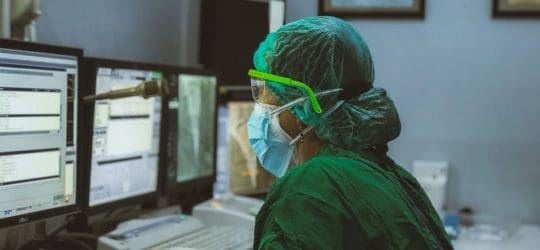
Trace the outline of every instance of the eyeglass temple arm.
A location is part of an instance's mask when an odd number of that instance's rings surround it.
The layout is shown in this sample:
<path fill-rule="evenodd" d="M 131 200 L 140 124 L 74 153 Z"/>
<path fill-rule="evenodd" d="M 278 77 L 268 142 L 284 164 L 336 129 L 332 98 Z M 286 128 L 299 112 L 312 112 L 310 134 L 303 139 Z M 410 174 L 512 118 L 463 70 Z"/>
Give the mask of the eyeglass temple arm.
<path fill-rule="evenodd" d="M 248 73 L 249 76 L 260 78 L 267 80 L 273 81 L 287 85 L 298 87 L 306 91 L 309 96 L 312 106 L 312 107 L 316 113 L 322 113 L 322 110 L 313 90 L 306 84 L 302 82 L 290 79 L 290 78 L 280 76 L 267 73 L 261 72 L 254 70 L 249 70 Z"/>

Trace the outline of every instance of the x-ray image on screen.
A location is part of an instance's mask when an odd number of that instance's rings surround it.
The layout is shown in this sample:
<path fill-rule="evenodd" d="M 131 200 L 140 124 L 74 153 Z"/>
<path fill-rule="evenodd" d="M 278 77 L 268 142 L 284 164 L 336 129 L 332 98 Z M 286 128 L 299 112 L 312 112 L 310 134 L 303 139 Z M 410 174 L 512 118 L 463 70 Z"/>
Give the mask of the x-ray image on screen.
<path fill-rule="evenodd" d="M 215 76 L 179 74 L 178 79 L 178 110 L 177 163 L 177 182 L 180 182 L 212 175 L 214 168 L 215 132 L 216 100 L 216 90 L 217 80 Z"/>
<path fill-rule="evenodd" d="M 247 121 L 253 110 L 254 106 L 253 102 L 228 102 L 228 111 L 229 115 L 228 120 L 229 141 L 228 150 L 230 185 L 230 189 L 233 193 L 246 195 L 267 192 L 275 180 L 275 177 L 260 166 L 248 140 L 247 127 Z"/>

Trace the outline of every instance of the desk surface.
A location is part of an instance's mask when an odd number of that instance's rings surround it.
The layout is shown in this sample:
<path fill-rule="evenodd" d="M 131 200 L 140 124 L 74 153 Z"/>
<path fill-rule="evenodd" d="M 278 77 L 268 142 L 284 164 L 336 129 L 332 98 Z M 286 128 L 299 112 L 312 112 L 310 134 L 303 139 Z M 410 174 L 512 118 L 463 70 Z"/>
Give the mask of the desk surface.
<path fill-rule="evenodd" d="M 454 242 L 454 246 L 456 250 L 519 250 L 540 249 L 540 225 L 522 225 L 514 235 L 510 239 L 498 241 L 487 241 L 467 239 L 462 237 Z"/>

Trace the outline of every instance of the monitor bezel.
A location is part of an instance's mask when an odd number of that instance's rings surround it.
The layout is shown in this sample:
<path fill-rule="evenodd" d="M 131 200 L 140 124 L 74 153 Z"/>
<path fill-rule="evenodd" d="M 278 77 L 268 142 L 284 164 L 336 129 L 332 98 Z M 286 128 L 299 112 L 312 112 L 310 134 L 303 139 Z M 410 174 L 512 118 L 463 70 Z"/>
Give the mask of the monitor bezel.
<path fill-rule="evenodd" d="M 217 175 L 217 127 L 218 109 L 220 101 L 220 96 L 219 92 L 220 88 L 220 74 L 213 70 L 182 67 L 177 67 L 168 72 L 172 75 L 175 75 L 177 80 L 180 74 L 200 75 L 207 76 L 214 76 L 217 80 L 215 97 L 214 130 L 214 153 L 213 171 L 211 175 L 203 176 L 180 182 L 170 180 L 167 175 L 168 165 L 165 164 L 162 178 L 164 185 L 163 194 L 169 197 L 172 197 L 193 192 L 193 191 L 209 186 L 213 186 L 216 181 Z M 163 100 L 165 101 L 163 108 L 167 108 L 167 112 L 162 112 L 165 114 L 166 124 L 165 130 L 167 133 L 166 138 L 163 142 L 163 148 L 162 152 L 169 152 L 166 141 L 169 137 L 169 130 L 170 113 L 168 107 L 169 98 Z M 178 97 L 177 93 L 170 93 L 168 97 Z M 168 153 L 164 159 L 169 159 L 170 155 Z"/>
<path fill-rule="evenodd" d="M 162 103 L 162 111 L 161 115 L 159 152 L 158 163 L 157 184 L 155 191 L 150 192 L 115 201 L 108 202 L 92 206 L 89 205 L 89 199 L 91 163 L 93 132 L 94 121 L 93 116 L 89 115 L 85 116 L 84 127 L 85 134 L 83 137 L 84 143 L 84 155 L 87 160 L 85 163 L 85 176 L 83 209 L 87 216 L 105 212 L 109 212 L 119 208 L 141 204 L 147 202 L 157 201 L 158 199 L 162 184 L 159 177 L 163 171 L 164 158 L 164 154 L 161 147 L 163 139 L 164 128 L 163 109 L 163 100 Z M 141 62 L 130 61 L 102 58 L 97 58 L 87 57 L 83 59 L 85 83 L 83 94 L 88 95 L 95 94 L 97 73 L 97 69 L 101 67 L 117 68 L 118 69 L 161 71 L 165 77 L 171 66 Z M 94 114 L 94 107 L 93 103 L 83 103 L 81 106 L 85 114 Z M 162 97 L 162 100 L 167 98 Z"/>
<path fill-rule="evenodd" d="M 80 184 L 83 180 L 83 167 L 79 152 L 80 139 L 79 134 L 79 130 L 77 130 L 77 142 L 73 145 L 77 145 L 76 168 L 76 176 L 77 180 L 75 204 L 61 207 L 48 209 L 36 212 L 0 219 L 0 228 L 4 228 L 41 220 L 61 215 L 69 215 L 82 212 L 82 208 L 84 197 L 84 193 L 80 188 Z M 27 51 L 73 56 L 77 57 L 77 86 L 80 94 L 81 78 L 81 71 L 83 54 L 83 50 L 78 48 L 60 46 L 38 43 L 34 43 L 5 39 L 0 39 L 0 48 Z M 77 124 L 80 122 L 78 110 L 77 111 Z M 80 97 L 79 95 L 77 105 L 80 106 Z"/>

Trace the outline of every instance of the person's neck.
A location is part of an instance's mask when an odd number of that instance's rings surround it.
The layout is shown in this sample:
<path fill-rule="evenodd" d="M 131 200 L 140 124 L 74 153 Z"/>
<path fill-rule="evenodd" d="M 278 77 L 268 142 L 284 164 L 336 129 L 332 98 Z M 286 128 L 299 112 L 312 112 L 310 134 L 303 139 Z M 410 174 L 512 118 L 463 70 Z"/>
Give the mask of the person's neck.
<path fill-rule="evenodd" d="M 298 142 L 297 147 L 297 154 L 298 164 L 301 164 L 309 160 L 318 154 L 321 149 L 328 142 L 325 142 L 321 140 L 317 137 L 313 131 L 311 131 L 303 137 L 303 142 Z"/>

